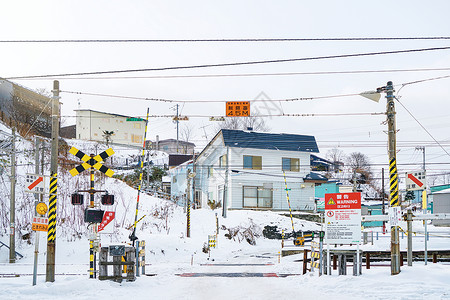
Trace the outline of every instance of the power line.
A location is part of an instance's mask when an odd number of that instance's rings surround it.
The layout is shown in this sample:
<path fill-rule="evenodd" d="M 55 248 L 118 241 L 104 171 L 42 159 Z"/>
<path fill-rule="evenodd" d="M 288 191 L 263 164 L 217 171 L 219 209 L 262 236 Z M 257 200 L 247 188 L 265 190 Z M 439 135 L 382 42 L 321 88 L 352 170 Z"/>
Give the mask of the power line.
<path fill-rule="evenodd" d="M 420 122 L 404 105 L 396 96 L 395 98 L 398 102 L 408 113 L 420 126 L 440 147 L 449 157 L 450 155 L 450 153 L 437 141 L 434 137 Z"/>
<path fill-rule="evenodd" d="M 211 74 L 189 75 L 170 75 L 148 76 L 115 76 L 93 77 L 73 77 L 67 78 L 64 80 L 95 80 L 140 79 L 168 79 L 191 78 L 210 78 L 233 77 L 246 77 L 269 76 L 283 76 L 306 75 L 329 75 L 352 74 L 377 73 L 385 73 L 408 72 L 416 72 L 439 71 L 449 71 L 450 68 L 417 68 L 415 69 L 397 69 L 375 70 L 360 70 L 338 71 L 329 71 L 307 72 L 286 72 L 264 73 L 253 73 L 231 74 Z M 24 78 L 23 80 L 41 80 L 38 78 Z M 49 79 L 54 79 L 50 77 Z"/>
<path fill-rule="evenodd" d="M 358 57 L 382 55 L 406 53 L 412 53 L 442 50 L 448 50 L 450 47 L 434 47 L 430 48 L 413 49 L 386 51 L 349 54 L 335 55 L 311 57 L 269 60 L 255 61 L 239 62 L 225 63 L 207 64 L 184 66 L 173 66 L 156 68 L 136 69 L 104 71 L 70 73 L 56 74 L 38 75 L 20 76 L 5 78 L 10 80 L 17 79 L 42 78 L 55 77 L 63 77 L 72 76 L 89 75 L 112 74 L 138 72 L 161 71 L 187 69 L 193 69 L 217 67 L 222 67 L 265 64 L 278 63 L 319 60 L 354 57 Z"/>
<path fill-rule="evenodd" d="M 67 93 L 81 95 L 94 96 L 114 98 L 126 99 L 139 100 L 160 102 L 179 103 L 224 103 L 228 100 L 178 100 L 158 98 L 141 97 L 127 96 L 116 95 L 97 93 L 91 93 L 75 91 L 60 91 L 60 93 Z M 305 101 L 323 99 L 339 98 L 343 97 L 358 96 L 361 94 L 359 93 L 352 93 L 350 94 L 343 94 L 323 96 L 307 97 L 303 97 L 280 99 L 242 99 L 239 101 L 258 102 L 282 102 Z M 407 85 L 415 84 L 430 81 L 448 78 L 450 78 L 450 75 L 442 76 L 430 78 L 394 85 L 402 87 L 400 89 Z"/>
<path fill-rule="evenodd" d="M 432 37 L 351 37 L 329 38 L 239 38 L 217 39 L 71 39 L 49 40 L 0 40 L 0 43 L 184 43 L 193 42 L 197 43 L 212 42 L 304 42 L 327 41 L 382 41 L 405 40 L 449 40 L 450 37 L 446 36 L 436 36 Z"/>
<path fill-rule="evenodd" d="M 224 103 L 228 101 L 224 100 L 178 100 L 158 98 L 139 97 L 129 96 L 124 96 L 107 94 L 97 93 L 92 93 L 73 91 L 59 91 L 62 93 L 67 93 L 81 95 L 94 96 L 114 98 L 118 98 L 135 100 L 152 101 L 158 102 L 183 103 Z M 324 99 L 344 97 L 355 96 L 360 94 L 358 93 L 351 94 L 345 94 L 324 96 L 292 98 L 282 99 L 244 99 L 239 101 L 258 102 L 281 102 L 304 101 L 318 99 Z"/>
<path fill-rule="evenodd" d="M 381 115 L 385 115 L 387 112 L 363 112 L 359 113 L 316 113 L 294 114 L 274 114 L 251 116 L 249 117 L 318 117 L 341 116 L 360 116 Z M 223 115 L 198 115 L 191 114 L 187 115 L 183 115 L 183 117 L 194 118 L 204 118 L 215 117 L 213 118 L 226 117 Z M 174 115 L 149 115 L 149 118 L 174 118 Z M 100 116 L 95 117 L 85 116 L 81 116 L 84 118 L 100 118 L 98 119 L 105 118 Z M 76 118 L 76 116 L 61 116 L 67 118 Z"/>

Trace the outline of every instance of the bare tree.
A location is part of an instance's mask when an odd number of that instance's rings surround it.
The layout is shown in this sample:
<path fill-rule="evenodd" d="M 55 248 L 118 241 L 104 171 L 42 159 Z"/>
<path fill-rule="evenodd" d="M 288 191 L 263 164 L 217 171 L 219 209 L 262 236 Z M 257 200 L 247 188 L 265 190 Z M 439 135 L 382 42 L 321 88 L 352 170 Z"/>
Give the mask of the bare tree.
<path fill-rule="evenodd" d="M 353 171 L 361 175 L 361 179 L 366 183 L 370 183 L 371 180 L 373 176 L 370 165 L 370 161 L 368 157 L 364 154 L 360 152 L 352 152 L 347 158 L 347 164 L 351 169 Z"/>
<path fill-rule="evenodd" d="M 53 94 L 51 92 L 44 88 L 38 88 L 34 90 L 36 91 L 35 92 L 48 98 L 52 98 Z"/>
<path fill-rule="evenodd" d="M 180 129 L 180 136 L 182 141 L 188 142 L 193 138 L 195 129 L 193 125 L 194 124 L 186 123 L 182 125 Z"/>
<path fill-rule="evenodd" d="M 224 122 L 223 122 L 218 126 L 217 130 L 224 129 L 242 130 L 246 130 L 251 127 L 253 131 L 266 132 L 270 131 L 270 129 L 266 124 L 263 118 L 256 116 L 251 116 L 249 117 L 227 117 Z"/>
<path fill-rule="evenodd" d="M 336 173 L 340 171 L 341 169 L 341 167 L 346 159 L 346 157 L 345 153 L 341 150 L 337 148 L 332 148 L 334 149 L 329 150 L 326 155 L 326 158 L 332 162 L 334 171 Z"/>

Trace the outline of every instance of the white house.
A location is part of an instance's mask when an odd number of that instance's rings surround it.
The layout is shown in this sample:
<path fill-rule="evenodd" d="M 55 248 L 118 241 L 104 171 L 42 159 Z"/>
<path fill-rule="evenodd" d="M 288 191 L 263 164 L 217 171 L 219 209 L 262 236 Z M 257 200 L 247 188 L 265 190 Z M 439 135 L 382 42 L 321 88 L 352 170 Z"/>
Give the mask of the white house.
<path fill-rule="evenodd" d="M 195 195 L 204 206 L 209 201 L 225 203 L 228 209 L 254 209 L 285 210 L 289 209 L 286 192 L 285 180 L 286 178 L 291 210 L 314 210 L 314 183 L 310 180 L 310 153 L 319 151 L 314 137 L 302 135 L 261 133 L 248 131 L 221 129 L 199 155 L 196 160 L 196 178 Z"/>
<path fill-rule="evenodd" d="M 192 174 L 193 170 L 193 160 L 189 160 L 169 170 L 168 173 L 170 176 L 171 180 L 170 184 L 171 188 L 170 189 L 171 199 L 181 206 L 185 205 L 187 192 L 188 180 L 188 169 Z M 191 202 L 194 203 L 193 198 L 191 195 Z M 192 178 L 191 180 L 191 188 L 192 186 Z"/>
<path fill-rule="evenodd" d="M 92 140 L 106 142 L 105 132 L 112 132 L 109 142 L 129 145 L 142 146 L 145 127 L 145 120 L 141 118 L 133 118 L 128 116 L 120 115 L 85 109 L 76 110 L 76 138 L 84 140 Z"/>

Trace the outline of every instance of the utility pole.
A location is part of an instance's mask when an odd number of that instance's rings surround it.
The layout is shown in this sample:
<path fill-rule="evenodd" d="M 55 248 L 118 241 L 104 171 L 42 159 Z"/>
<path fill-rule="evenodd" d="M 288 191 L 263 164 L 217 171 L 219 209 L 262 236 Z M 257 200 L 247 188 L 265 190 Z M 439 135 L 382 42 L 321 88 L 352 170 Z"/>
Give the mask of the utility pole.
<path fill-rule="evenodd" d="M 177 131 L 176 148 L 177 148 L 176 151 L 178 154 L 179 150 L 179 104 L 176 104 L 176 123 Z"/>
<path fill-rule="evenodd" d="M 47 239 L 47 253 L 46 276 L 46 282 L 55 282 L 55 251 L 56 229 L 56 219 L 57 197 L 57 180 L 58 158 L 58 149 L 59 127 L 59 81 L 55 80 L 53 83 L 52 112 L 52 122 L 51 145 L 51 158 L 50 173 L 51 177 L 50 181 L 49 202 L 49 209 L 48 213 L 49 219 L 49 223 Z"/>
<path fill-rule="evenodd" d="M 38 254 L 39 252 L 39 243 L 40 231 L 36 231 L 35 234 L 35 249 L 34 256 L 33 275 L 33 279 L 32 286 L 36 285 L 37 277 Z M 40 165 L 39 158 L 40 152 L 39 154 L 40 144 L 40 138 L 36 137 L 35 138 L 35 174 L 39 174 Z M 40 197 L 38 193 L 34 193 L 35 199 L 35 207 L 36 207 L 39 202 Z M 35 216 L 38 217 L 39 215 L 35 209 Z"/>
<path fill-rule="evenodd" d="M 353 185 L 352 192 L 357 192 L 357 186 L 356 171 L 356 167 L 353 171 L 353 176 L 352 174 L 353 180 Z"/>
<path fill-rule="evenodd" d="M 425 236 L 424 247 L 425 245 L 424 253 L 424 257 L 425 265 L 427 265 L 428 256 L 427 245 L 428 230 L 427 229 L 427 220 L 424 220 L 424 228 Z M 423 214 L 427 214 L 427 206 L 426 187 L 426 183 L 422 194 L 422 210 Z M 425 163 L 425 147 L 423 146 L 419 146 L 415 148 L 417 149 L 415 150 L 422 150 L 423 154 L 423 172 L 424 176 L 426 174 Z"/>
<path fill-rule="evenodd" d="M 15 154 L 16 150 L 15 145 L 15 134 L 16 130 L 14 126 L 12 129 L 12 142 L 11 165 L 11 176 L 10 181 L 11 185 L 10 190 L 10 242 L 9 263 L 15 263 L 15 256 L 16 258 L 15 249 L 15 195 L 16 173 L 16 158 Z"/>
<path fill-rule="evenodd" d="M 189 237 L 190 237 L 190 205 L 191 207 L 190 198 L 191 193 L 190 191 L 191 187 L 191 183 L 190 182 L 192 177 L 191 174 L 191 170 L 189 169 L 187 169 L 187 192 L 186 190 L 187 195 L 186 199 L 187 215 L 186 213 L 187 219 L 187 227 L 186 236 Z"/>
<path fill-rule="evenodd" d="M 394 100 L 394 90 L 392 81 L 388 81 L 386 86 L 379 89 L 386 92 L 387 106 L 388 139 L 388 146 L 390 174 L 390 207 L 399 207 L 398 178 L 396 163 L 396 121 L 395 116 L 396 116 Z M 400 273 L 400 260 L 399 237 L 399 231 L 398 226 L 391 226 L 391 275 L 395 275 Z"/>
<path fill-rule="evenodd" d="M 384 172 L 384 168 L 382 168 L 382 214 L 385 215 L 385 183 Z M 384 220 L 383 222 L 383 234 L 385 234 L 385 227 L 386 222 Z"/>

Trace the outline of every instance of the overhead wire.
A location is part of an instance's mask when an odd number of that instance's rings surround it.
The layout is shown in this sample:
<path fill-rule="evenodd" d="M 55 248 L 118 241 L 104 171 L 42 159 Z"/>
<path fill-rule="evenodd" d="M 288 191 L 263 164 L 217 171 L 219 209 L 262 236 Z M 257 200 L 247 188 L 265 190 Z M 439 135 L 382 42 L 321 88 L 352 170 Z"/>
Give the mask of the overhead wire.
<path fill-rule="evenodd" d="M 206 78 L 236 77 L 246 77 L 269 76 L 283 76 L 306 75 L 328 75 L 351 74 L 378 73 L 386 73 L 409 72 L 417 72 L 440 71 L 449 71 L 450 68 L 416 68 L 414 69 L 396 69 L 374 70 L 360 70 L 338 71 L 327 71 L 305 72 L 285 72 L 263 73 L 252 73 L 230 74 L 211 74 L 189 75 L 166 75 L 144 76 L 113 76 L 95 77 L 91 76 L 87 77 L 68 77 L 63 80 L 95 80 L 140 79 L 163 79 Z M 24 78 L 20 80 L 42 80 L 39 78 Z M 57 77 L 47 77 L 47 79 L 57 79 Z"/>
<path fill-rule="evenodd" d="M 434 137 L 422 124 L 406 107 L 397 97 L 394 97 L 397 101 L 408 113 L 419 125 L 434 141 L 435 143 L 439 145 L 442 150 L 450 157 L 450 154 Z"/>
<path fill-rule="evenodd" d="M 413 53 L 444 50 L 449 50 L 450 46 L 445 47 L 438 47 L 414 49 L 398 50 L 374 52 L 359 53 L 335 55 L 297 58 L 279 59 L 252 61 L 239 62 L 223 63 L 205 64 L 181 66 L 172 66 L 155 68 L 133 69 L 122 70 L 100 71 L 88 72 L 66 73 L 56 74 L 34 75 L 7 77 L 8 80 L 31 78 L 63 77 L 71 76 L 90 75 L 111 74 L 128 73 L 172 70 L 209 68 L 251 65 L 271 64 L 276 63 L 294 62 L 315 60 L 334 59 L 340 58 L 359 57 L 383 55 L 407 53 Z"/>
<path fill-rule="evenodd" d="M 0 43 L 167 43 L 165 42 L 172 43 L 177 42 L 181 43 L 192 42 L 267 42 L 293 42 L 316 41 L 381 41 L 404 40 L 449 40 L 450 36 L 429 36 L 425 37 L 346 37 L 314 38 L 233 38 L 213 39 L 215 38 L 207 39 L 53 39 L 31 40 L 33 39 L 11 40 L 0 40 Z"/>

